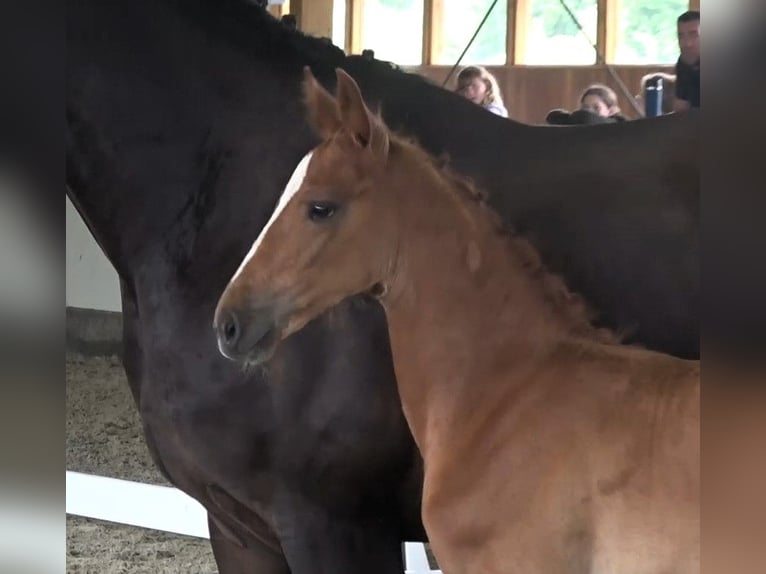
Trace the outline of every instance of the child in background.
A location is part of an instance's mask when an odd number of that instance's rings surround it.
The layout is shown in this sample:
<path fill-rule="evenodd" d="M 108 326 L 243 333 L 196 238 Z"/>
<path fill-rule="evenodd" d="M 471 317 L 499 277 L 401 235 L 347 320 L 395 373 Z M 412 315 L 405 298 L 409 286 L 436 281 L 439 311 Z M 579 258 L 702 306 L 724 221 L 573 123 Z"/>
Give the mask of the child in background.
<path fill-rule="evenodd" d="M 457 87 L 456 92 L 474 103 L 483 107 L 489 111 L 503 117 L 508 117 L 508 112 L 505 106 L 496 80 L 493 75 L 484 68 L 480 66 L 468 66 L 459 73 L 457 79 Z"/>
<path fill-rule="evenodd" d="M 600 84 L 592 84 L 583 91 L 579 99 L 579 108 L 572 112 L 562 109 L 551 110 L 546 117 L 546 123 L 553 125 L 589 125 L 620 122 L 626 119 L 620 112 L 616 93 L 606 85 Z"/>
<path fill-rule="evenodd" d="M 621 114 L 616 93 L 612 89 L 605 85 L 601 84 L 593 84 L 587 88 L 582 94 L 580 98 L 580 109 L 585 109 L 602 117 L 609 118 L 613 118 L 618 121 L 626 119 Z"/>

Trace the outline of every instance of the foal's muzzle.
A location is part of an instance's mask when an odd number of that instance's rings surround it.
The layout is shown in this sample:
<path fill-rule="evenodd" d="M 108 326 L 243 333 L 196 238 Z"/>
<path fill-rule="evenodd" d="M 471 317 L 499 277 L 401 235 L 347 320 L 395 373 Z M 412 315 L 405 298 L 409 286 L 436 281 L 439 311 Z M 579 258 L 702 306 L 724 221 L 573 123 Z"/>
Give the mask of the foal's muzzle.
<path fill-rule="evenodd" d="M 249 363 L 259 363 L 269 358 L 277 342 L 278 329 L 273 308 L 265 307 L 254 311 L 239 311 L 231 309 L 222 309 L 216 315 L 214 321 L 214 329 L 216 334 L 219 350 L 225 357 L 237 361 L 245 361 Z"/>

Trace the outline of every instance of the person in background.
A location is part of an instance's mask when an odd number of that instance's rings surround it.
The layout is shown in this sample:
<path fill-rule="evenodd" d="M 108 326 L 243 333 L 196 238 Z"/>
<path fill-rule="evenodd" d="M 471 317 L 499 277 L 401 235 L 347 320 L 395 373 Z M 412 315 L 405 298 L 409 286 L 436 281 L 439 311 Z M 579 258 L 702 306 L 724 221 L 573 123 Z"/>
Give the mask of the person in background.
<path fill-rule="evenodd" d="M 559 108 L 550 111 L 547 115 L 545 121 L 551 125 L 592 125 L 621 122 L 626 120 L 620 110 L 616 93 L 606 85 L 600 84 L 592 84 L 583 91 L 579 99 L 579 108 L 572 112 Z"/>
<path fill-rule="evenodd" d="M 584 90 L 580 97 L 580 109 L 588 110 L 597 115 L 607 118 L 612 118 L 616 121 L 621 121 L 625 119 L 621 114 L 616 93 L 612 89 L 605 85 L 601 84 L 593 84 Z"/>
<path fill-rule="evenodd" d="M 491 112 L 506 118 L 508 117 L 508 112 L 505 106 L 495 77 L 483 67 L 479 66 L 467 66 L 457 75 L 457 93 L 476 104 L 481 106 Z"/>
<path fill-rule="evenodd" d="M 673 107 L 673 111 L 679 112 L 686 111 L 692 108 L 700 108 L 700 12 L 691 10 L 680 15 L 677 20 L 677 27 L 680 55 L 675 67 L 676 77 L 675 97 Z"/>

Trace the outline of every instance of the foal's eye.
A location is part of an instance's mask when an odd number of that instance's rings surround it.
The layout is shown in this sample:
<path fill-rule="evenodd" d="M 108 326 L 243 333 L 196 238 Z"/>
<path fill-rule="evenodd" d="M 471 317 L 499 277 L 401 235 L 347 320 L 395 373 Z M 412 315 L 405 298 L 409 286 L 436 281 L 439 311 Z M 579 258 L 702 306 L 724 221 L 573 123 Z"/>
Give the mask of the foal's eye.
<path fill-rule="evenodd" d="M 337 205 L 331 202 L 322 201 L 320 202 L 313 202 L 308 205 L 308 216 L 311 221 L 319 222 L 330 218 L 337 212 Z"/>

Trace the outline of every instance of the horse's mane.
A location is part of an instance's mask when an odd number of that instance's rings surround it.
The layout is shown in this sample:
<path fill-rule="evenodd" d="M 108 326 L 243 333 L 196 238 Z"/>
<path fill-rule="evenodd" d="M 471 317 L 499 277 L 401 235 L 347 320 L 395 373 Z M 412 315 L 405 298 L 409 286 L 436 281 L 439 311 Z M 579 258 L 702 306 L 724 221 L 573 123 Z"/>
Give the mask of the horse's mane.
<path fill-rule="evenodd" d="M 514 227 L 504 221 L 488 202 L 488 194 L 477 186 L 472 179 L 459 173 L 452 168 L 449 158 L 445 153 L 436 158 L 420 147 L 414 139 L 391 134 L 391 143 L 401 145 L 416 151 L 422 160 L 434 170 L 462 200 L 477 206 L 480 212 L 486 217 L 497 232 L 508 241 L 514 253 L 519 259 L 524 269 L 539 286 L 546 300 L 564 319 L 573 334 L 601 342 L 612 344 L 621 343 L 622 337 L 609 329 L 595 327 L 592 322 L 596 314 L 587 304 L 583 297 L 569 289 L 561 276 L 547 269 L 540 257 L 538 251 L 529 240 L 520 235 Z"/>
<path fill-rule="evenodd" d="M 234 42 L 245 54 L 257 52 L 259 59 L 264 58 L 279 66 L 291 63 L 300 64 L 291 68 L 300 70 L 306 64 L 312 64 L 329 73 L 344 62 L 360 61 L 369 72 L 393 75 L 415 81 L 422 85 L 431 83 L 423 76 L 405 71 L 393 63 L 357 55 L 348 55 L 328 38 L 320 38 L 286 26 L 265 9 L 248 0 L 167 0 L 180 11 L 192 16 L 202 27 L 216 31 L 229 41 Z"/>
<path fill-rule="evenodd" d="M 292 59 L 299 55 L 304 59 L 335 65 L 345 57 L 343 50 L 323 39 L 307 35 L 300 31 L 287 27 L 264 8 L 248 0 L 167 0 L 176 10 L 193 18 L 205 29 L 223 36 L 229 41 L 235 43 L 245 53 L 257 48 L 259 56 L 271 57 L 277 63 Z"/>

